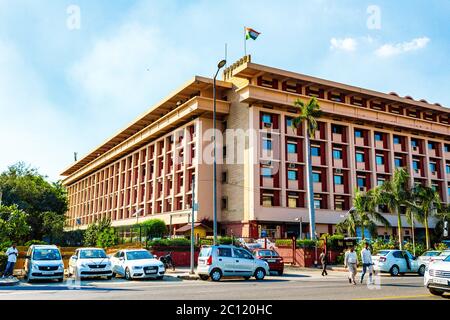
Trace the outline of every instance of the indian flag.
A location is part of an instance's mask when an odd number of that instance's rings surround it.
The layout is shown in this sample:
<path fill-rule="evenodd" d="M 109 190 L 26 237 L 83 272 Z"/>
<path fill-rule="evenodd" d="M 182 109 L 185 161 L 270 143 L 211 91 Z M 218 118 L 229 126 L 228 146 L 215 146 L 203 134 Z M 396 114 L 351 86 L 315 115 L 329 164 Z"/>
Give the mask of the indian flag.
<path fill-rule="evenodd" d="M 247 27 L 245 28 L 246 32 L 246 40 L 250 39 L 250 38 L 254 40 L 258 39 L 257 38 L 260 34 L 260 32 L 258 32 L 251 28 L 247 28 Z"/>

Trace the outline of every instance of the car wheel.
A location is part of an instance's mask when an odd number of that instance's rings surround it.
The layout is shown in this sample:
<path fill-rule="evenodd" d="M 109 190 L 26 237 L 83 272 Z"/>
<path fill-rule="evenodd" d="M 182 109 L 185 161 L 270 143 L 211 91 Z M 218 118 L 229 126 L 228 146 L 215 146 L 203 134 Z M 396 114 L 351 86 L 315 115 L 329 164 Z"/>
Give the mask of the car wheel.
<path fill-rule="evenodd" d="M 107 276 L 106 278 L 107 280 L 111 280 L 112 278 L 112 276 Z"/>
<path fill-rule="evenodd" d="M 63 282 L 64 278 L 58 278 L 57 281 L 59 282 Z"/>
<path fill-rule="evenodd" d="M 116 277 L 116 273 L 112 272 L 112 278 L 115 278 Z"/>
<path fill-rule="evenodd" d="M 255 276 L 256 280 L 263 280 L 266 274 L 265 270 L 261 268 L 257 268 L 259 269 L 256 269 L 254 276 Z"/>
<path fill-rule="evenodd" d="M 431 288 L 429 288 L 429 292 L 434 295 L 438 296 L 442 296 L 444 293 L 444 291 L 438 290 Z"/>
<path fill-rule="evenodd" d="M 418 272 L 419 276 L 424 276 L 425 272 L 425 265 L 421 265 L 419 269 L 418 268 Z"/>
<path fill-rule="evenodd" d="M 132 280 L 131 274 L 129 268 L 126 268 L 125 272 L 125 276 L 126 280 Z"/>
<path fill-rule="evenodd" d="M 283 274 L 283 270 L 279 271 L 278 272 L 278 276 L 282 276 Z"/>
<path fill-rule="evenodd" d="M 156 279 L 159 280 L 163 280 L 164 276 L 157 276 Z"/>
<path fill-rule="evenodd" d="M 245 276 L 243 278 L 246 280 L 248 280 L 252 277 L 248 276 Z"/>
<path fill-rule="evenodd" d="M 398 276 L 400 272 L 399 267 L 395 265 L 391 267 L 390 272 L 391 276 Z"/>
<path fill-rule="evenodd" d="M 220 281 L 220 280 L 222 276 L 222 273 L 219 268 L 218 270 L 217 268 L 212 270 L 210 275 L 212 280 L 215 281 Z"/>
<path fill-rule="evenodd" d="M 209 276 L 207 275 L 199 275 L 200 279 L 204 281 L 208 280 L 209 278 Z"/>

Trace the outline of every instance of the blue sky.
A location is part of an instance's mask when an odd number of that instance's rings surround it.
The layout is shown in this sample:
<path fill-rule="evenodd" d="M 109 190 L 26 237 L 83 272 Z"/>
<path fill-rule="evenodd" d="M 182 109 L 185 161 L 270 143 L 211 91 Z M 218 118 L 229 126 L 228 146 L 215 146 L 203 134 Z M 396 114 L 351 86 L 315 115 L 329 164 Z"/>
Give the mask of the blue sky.
<path fill-rule="evenodd" d="M 262 33 L 256 41 L 249 41 L 247 49 L 255 62 L 385 92 L 393 91 L 450 107 L 450 0 L 413 1 L 310 0 L 306 1 L 197 1 L 53 0 L 0 0 L 0 171 L 18 161 L 25 161 L 53 180 L 59 179 L 59 173 L 73 161 L 73 152 L 77 151 L 81 157 L 123 127 L 195 74 L 207 76 L 213 75 L 217 61 L 224 56 L 224 44 L 228 43 L 228 61 L 233 62 L 243 55 L 243 26 L 249 26 Z M 67 10 L 71 4 L 80 9 L 79 29 L 69 29 L 66 22 L 75 16 Z M 374 6 L 381 14 L 375 16 L 368 6 Z"/>

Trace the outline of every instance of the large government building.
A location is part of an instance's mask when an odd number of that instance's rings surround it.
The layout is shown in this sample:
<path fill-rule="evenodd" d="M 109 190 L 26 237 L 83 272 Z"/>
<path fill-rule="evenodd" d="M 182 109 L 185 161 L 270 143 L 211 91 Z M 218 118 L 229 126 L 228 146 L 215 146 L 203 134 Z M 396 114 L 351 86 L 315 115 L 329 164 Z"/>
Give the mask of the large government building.
<path fill-rule="evenodd" d="M 293 107 L 295 99 L 306 101 L 316 96 L 323 112 L 315 138 L 311 142 L 317 233 L 333 233 L 336 225 L 352 206 L 352 197 L 357 190 L 368 190 L 390 179 L 396 167 L 405 167 L 410 172 L 410 184 L 420 183 L 433 186 L 447 204 L 450 199 L 450 111 L 439 104 L 397 95 L 393 92 L 387 94 L 252 63 L 250 56 L 246 56 L 224 70 L 222 81 L 217 81 L 217 127 L 223 134 L 218 135 L 217 198 L 219 233 L 247 237 L 258 237 L 264 230 L 269 236 L 281 238 L 299 234 L 300 217 L 306 234 L 309 230 L 306 192 L 305 161 L 305 127 L 293 130 L 292 122 L 298 110 Z M 129 125 L 62 172 L 69 196 L 68 227 L 83 228 L 101 218 L 110 218 L 113 226 L 125 226 L 155 218 L 163 219 L 173 232 L 187 224 L 191 211 L 193 191 L 198 204 L 195 220 L 199 222 L 213 219 L 213 169 L 211 157 L 212 152 L 213 104 L 213 79 L 196 76 L 164 100 L 155 105 Z M 378 227 L 379 236 L 386 236 L 396 233 L 397 217 L 385 212 L 393 228 Z M 410 230 L 404 227 L 405 238 L 410 237 Z M 403 226 L 408 226 L 405 216 Z M 431 219 L 429 227 L 435 227 Z"/>

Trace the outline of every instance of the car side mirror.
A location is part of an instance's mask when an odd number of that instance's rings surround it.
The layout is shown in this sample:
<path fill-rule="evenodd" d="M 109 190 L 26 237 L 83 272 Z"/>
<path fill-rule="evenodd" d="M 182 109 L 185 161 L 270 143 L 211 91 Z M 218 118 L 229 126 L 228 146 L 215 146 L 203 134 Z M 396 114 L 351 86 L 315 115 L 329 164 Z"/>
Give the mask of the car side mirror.
<path fill-rule="evenodd" d="M 153 255 L 153 258 L 157 259 L 158 258 L 157 255 Z"/>
<path fill-rule="evenodd" d="M 26 259 L 30 259 L 31 257 L 31 255 L 26 255 L 25 257 Z"/>
<path fill-rule="evenodd" d="M 124 257 L 120 257 L 119 259 L 120 261 L 124 261 Z"/>
<path fill-rule="evenodd" d="M 71 258 L 75 260 L 79 258 L 75 255 L 71 257 Z"/>

